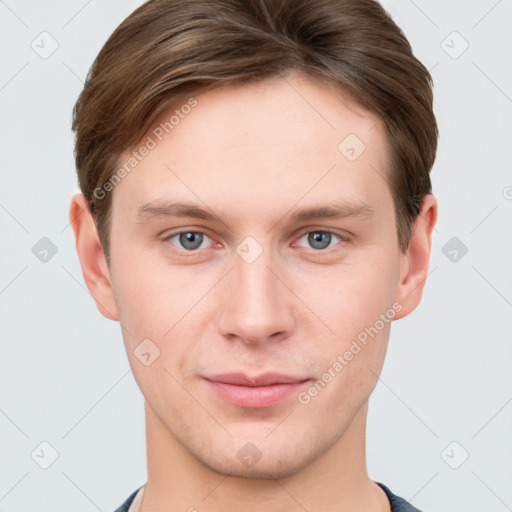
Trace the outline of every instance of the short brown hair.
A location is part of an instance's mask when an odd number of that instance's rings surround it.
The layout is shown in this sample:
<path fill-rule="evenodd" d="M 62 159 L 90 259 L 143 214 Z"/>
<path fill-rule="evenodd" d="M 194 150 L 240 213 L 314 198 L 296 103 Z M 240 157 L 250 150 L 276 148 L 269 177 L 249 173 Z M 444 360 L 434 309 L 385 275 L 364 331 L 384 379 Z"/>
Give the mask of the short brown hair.
<path fill-rule="evenodd" d="M 408 248 L 412 226 L 419 213 L 424 196 L 431 192 L 430 172 L 436 155 L 438 133 L 433 108 L 432 79 L 428 71 L 415 57 L 405 36 L 378 2 L 371 0 L 149 0 L 126 18 L 105 43 L 89 71 L 84 88 L 74 107 L 72 129 L 76 132 L 75 155 L 79 184 L 94 217 L 107 262 L 109 258 L 109 233 L 111 221 L 111 194 L 98 198 L 94 191 L 102 187 L 115 173 L 121 153 L 140 142 L 158 116 L 181 96 L 215 87 L 247 83 L 295 70 L 336 86 L 382 120 L 385 126 L 390 157 L 388 177 L 396 213 L 398 241 L 402 253 Z"/>

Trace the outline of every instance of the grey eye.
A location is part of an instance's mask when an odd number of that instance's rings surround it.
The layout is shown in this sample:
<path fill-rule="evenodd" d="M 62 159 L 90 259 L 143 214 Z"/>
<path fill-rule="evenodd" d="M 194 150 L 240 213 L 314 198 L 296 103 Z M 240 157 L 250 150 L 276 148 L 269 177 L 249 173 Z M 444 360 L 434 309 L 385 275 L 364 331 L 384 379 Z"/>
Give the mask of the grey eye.
<path fill-rule="evenodd" d="M 200 232 L 188 231 L 184 231 L 179 233 L 173 234 L 165 239 L 170 242 L 174 245 L 178 245 L 179 248 L 182 248 L 188 251 L 193 251 L 196 249 L 200 248 L 203 243 L 205 238 L 205 234 Z M 172 240 L 178 238 L 180 244 Z"/>
<path fill-rule="evenodd" d="M 332 239 L 332 234 L 328 232 L 318 231 L 314 231 L 307 234 L 308 236 L 308 243 L 310 243 L 313 248 L 318 249 L 324 249 L 329 246 Z"/>
<path fill-rule="evenodd" d="M 203 240 L 203 234 L 198 232 L 185 232 L 179 234 L 179 242 L 185 249 L 190 250 L 198 249 L 201 245 Z"/>

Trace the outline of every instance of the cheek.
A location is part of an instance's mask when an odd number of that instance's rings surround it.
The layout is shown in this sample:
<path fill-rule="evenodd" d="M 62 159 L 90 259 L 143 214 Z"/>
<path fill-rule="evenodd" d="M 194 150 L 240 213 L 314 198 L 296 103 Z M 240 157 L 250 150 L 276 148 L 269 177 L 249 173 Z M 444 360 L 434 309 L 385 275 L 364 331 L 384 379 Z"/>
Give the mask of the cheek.
<path fill-rule="evenodd" d="M 324 273 L 315 275 L 314 279 L 306 279 L 296 276 L 297 296 L 304 297 L 304 301 L 323 323 L 322 329 L 328 337 L 342 345 L 354 338 L 362 331 L 376 322 L 382 314 L 392 307 L 396 291 L 398 276 L 398 269 L 396 261 L 391 257 L 386 258 L 382 255 L 372 258 L 362 259 L 356 263 L 347 263 L 335 268 L 326 268 Z M 313 280 L 316 286 L 310 286 Z"/>
<path fill-rule="evenodd" d="M 311 351 L 311 356 L 318 362 L 319 394 L 323 397 L 315 401 L 319 407 L 336 407 L 337 413 L 343 416 L 352 410 L 350 404 L 362 404 L 368 397 L 375 385 L 383 364 L 392 322 L 395 315 L 394 302 L 398 270 L 394 254 L 377 251 L 369 251 L 364 258 L 354 258 L 354 263 L 342 265 L 335 273 L 330 269 L 329 274 L 324 276 L 316 276 L 315 283 L 319 286 L 311 287 L 311 282 L 301 281 L 301 292 L 307 299 L 307 304 L 321 320 L 312 323 L 310 337 L 318 341 Z M 323 334 L 319 335 L 319 328 Z"/>
<path fill-rule="evenodd" d="M 135 378 L 142 389 L 152 393 L 167 388 L 174 383 L 172 375 L 181 380 L 180 376 L 189 375 L 198 348 L 186 342 L 192 332 L 199 338 L 201 333 L 200 317 L 204 314 L 201 298 L 213 286 L 205 275 L 203 280 L 189 267 L 175 268 L 147 264 L 148 256 L 130 254 L 125 259 L 119 250 L 112 260 L 112 283 L 116 299 L 125 347 Z"/>
<path fill-rule="evenodd" d="M 149 259 L 143 255 L 128 255 L 124 258 L 122 253 L 118 250 L 117 258 L 112 260 L 113 266 L 112 282 L 119 314 L 119 318 L 126 331 L 145 337 L 160 339 L 166 336 L 180 319 L 193 305 L 193 301 L 197 299 L 192 282 L 179 271 L 171 272 L 169 268 L 163 268 L 151 263 Z"/>

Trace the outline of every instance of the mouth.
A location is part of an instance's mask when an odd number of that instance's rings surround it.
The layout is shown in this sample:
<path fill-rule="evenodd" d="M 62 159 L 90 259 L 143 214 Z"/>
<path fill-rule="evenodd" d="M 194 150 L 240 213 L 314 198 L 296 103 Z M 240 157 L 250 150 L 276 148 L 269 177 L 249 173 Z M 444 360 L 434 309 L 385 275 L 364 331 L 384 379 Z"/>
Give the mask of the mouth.
<path fill-rule="evenodd" d="M 274 373 L 268 373 L 257 376 L 251 376 L 241 373 L 232 373 L 228 374 L 214 375 L 203 378 L 206 382 L 212 391 L 226 401 L 238 407 L 257 408 L 263 408 L 275 406 L 287 399 L 292 395 L 296 394 L 312 380 L 309 378 L 298 377 Z"/>

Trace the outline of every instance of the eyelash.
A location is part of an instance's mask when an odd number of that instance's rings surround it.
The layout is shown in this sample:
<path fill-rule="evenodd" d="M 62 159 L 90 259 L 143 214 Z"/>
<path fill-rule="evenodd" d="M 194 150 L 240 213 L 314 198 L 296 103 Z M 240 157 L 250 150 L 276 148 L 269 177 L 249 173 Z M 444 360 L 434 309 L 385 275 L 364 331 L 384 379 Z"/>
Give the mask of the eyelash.
<path fill-rule="evenodd" d="M 328 230 L 324 229 L 316 229 L 303 232 L 297 239 L 298 240 L 311 233 L 326 233 L 338 238 L 340 240 L 339 244 L 346 244 L 350 242 L 350 239 L 339 234 L 333 231 Z M 174 246 L 171 241 L 171 239 L 182 234 L 187 233 L 201 234 L 211 239 L 206 232 L 193 230 L 182 230 L 167 235 L 162 241 L 169 242 Z M 189 250 L 176 248 L 177 251 L 188 256 L 194 256 L 199 253 L 200 249 Z M 326 253 L 338 245 L 337 243 L 335 246 L 329 248 L 321 249 L 310 248 L 310 250 L 316 253 L 320 254 L 325 252 Z"/>

